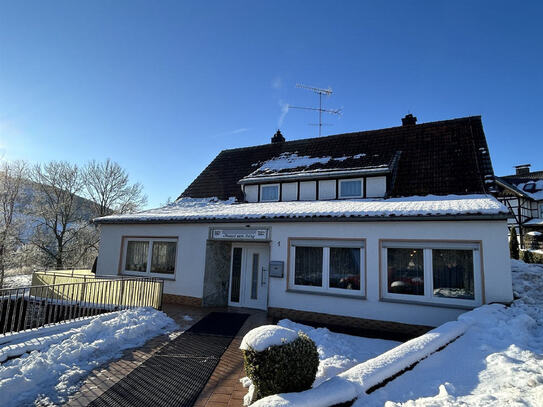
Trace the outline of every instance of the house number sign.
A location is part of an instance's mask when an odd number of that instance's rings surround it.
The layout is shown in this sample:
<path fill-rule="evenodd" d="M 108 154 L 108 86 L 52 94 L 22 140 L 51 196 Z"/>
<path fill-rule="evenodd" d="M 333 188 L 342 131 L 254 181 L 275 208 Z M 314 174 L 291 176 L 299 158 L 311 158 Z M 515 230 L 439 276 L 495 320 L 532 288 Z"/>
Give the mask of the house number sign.
<path fill-rule="evenodd" d="M 212 229 L 211 234 L 212 239 L 219 240 L 268 240 L 268 229 Z"/>

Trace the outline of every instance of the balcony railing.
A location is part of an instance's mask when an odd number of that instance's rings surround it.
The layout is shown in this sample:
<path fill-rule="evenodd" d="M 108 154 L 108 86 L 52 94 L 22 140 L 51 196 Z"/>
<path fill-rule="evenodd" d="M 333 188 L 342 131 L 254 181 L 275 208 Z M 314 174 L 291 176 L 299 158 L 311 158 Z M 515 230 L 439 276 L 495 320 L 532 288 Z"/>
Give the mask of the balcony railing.
<path fill-rule="evenodd" d="M 0 290 L 0 334 L 5 334 L 11 332 L 17 332 L 42 326 L 48 324 L 61 322 L 108 312 L 137 307 L 153 307 L 160 310 L 162 306 L 163 280 L 157 278 L 114 276 L 96 276 L 92 274 L 80 275 L 68 272 L 34 272 L 32 286 Z"/>

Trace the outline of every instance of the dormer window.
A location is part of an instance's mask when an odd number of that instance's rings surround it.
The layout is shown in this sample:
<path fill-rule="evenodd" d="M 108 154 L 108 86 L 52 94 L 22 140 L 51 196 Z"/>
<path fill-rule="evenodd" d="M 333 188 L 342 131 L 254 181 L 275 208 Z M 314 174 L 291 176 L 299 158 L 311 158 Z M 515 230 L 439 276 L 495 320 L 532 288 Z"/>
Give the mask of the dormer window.
<path fill-rule="evenodd" d="M 358 198 L 363 197 L 363 179 L 350 179 L 346 180 L 339 180 L 339 198 Z"/>
<path fill-rule="evenodd" d="M 261 185 L 260 198 L 261 202 L 272 202 L 279 201 L 279 184 L 272 184 L 270 185 Z"/>

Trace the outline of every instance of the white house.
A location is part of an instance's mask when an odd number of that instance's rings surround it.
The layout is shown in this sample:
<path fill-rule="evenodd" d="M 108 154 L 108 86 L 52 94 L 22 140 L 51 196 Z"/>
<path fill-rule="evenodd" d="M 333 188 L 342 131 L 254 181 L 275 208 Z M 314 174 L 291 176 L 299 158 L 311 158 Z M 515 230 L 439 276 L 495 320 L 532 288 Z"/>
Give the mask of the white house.
<path fill-rule="evenodd" d="M 97 273 L 162 277 L 165 281 L 165 300 L 202 306 L 225 306 L 257 308 L 268 311 L 272 316 L 415 333 L 456 318 L 460 313 L 482 304 L 513 301 L 507 235 L 507 208 L 488 193 L 494 186 L 494 176 L 480 117 L 470 117 L 417 125 L 414 117 L 408 114 L 400 127 L 299 140 L 286 141 L 278 130 L 270 144 L 222 151 L 180 196 L 176 202 L 165 207 L 127 215 L 114 215 L 94 220 L 102 226 Z"/>

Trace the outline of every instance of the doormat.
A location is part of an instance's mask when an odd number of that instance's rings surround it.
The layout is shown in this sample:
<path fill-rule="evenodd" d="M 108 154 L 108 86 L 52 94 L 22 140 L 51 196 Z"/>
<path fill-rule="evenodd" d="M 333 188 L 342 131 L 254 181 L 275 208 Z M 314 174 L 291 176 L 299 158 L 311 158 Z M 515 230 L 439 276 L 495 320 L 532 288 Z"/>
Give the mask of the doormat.
<path fill-rule="evenodd" d="M 242 313 L 212 312 L 175 339 L 163 347 L 126 376 L 88 405 L 94 407 L 147 406 L 151 407 L 172 406 L 192 406 L 205 386 L 221 357 L 249 315 Z"/>

